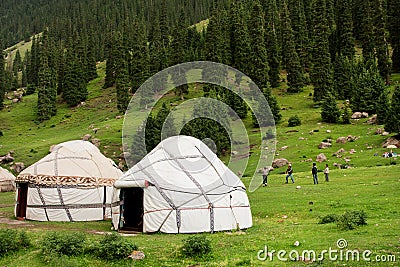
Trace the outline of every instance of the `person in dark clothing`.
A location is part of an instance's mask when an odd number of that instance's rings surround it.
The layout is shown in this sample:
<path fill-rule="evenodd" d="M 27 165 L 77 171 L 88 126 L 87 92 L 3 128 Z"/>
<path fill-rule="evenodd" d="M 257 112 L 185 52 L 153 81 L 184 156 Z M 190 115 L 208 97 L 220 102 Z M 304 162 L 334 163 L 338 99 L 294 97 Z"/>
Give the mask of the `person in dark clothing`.
<path fill-rule="evenodd" d="M 293 175 L 293 171 L 292 166 L 289 162 L 288 167 L 286 171 L 287 176 L 286 177 L 286 183 L 288 183 L 288 179 L 290 176 L 292 183 L 294 183 L 294 179 L 292 173 Z"/>
<path fill-rule="evenodd" d="M 318 170 L 316 166 L 316 163 L 313 163 L 312 172 L 312 173 L 314 184 L 318 184 L 318 176 L 317 174 Z"/>

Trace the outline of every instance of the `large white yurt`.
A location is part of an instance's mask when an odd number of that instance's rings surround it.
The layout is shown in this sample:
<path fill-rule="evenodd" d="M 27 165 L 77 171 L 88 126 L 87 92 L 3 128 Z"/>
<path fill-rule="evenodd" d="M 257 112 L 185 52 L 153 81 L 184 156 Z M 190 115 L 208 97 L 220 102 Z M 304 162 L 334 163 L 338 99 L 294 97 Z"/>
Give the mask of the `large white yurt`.
<path fill-rule="evenodd" d="M 248 228 L 252 226 L 252 217 L 245 186 L 237 176 L 201 141 L 195 138 L 186 136 L 175 136 L 164 140 L 138 163 L 127 172 L 113 185 L 121 191 L 121 213 L 119 218 L 113 216 L 113 224 L 116 229 L 130 231 L 177 233 L 188 233 L 209 232 Z"/>
<path fill-rule="evenodd" d="M 97 147 L 86 141 L 76 140 L 59 144 L 53 148 L 52 152 L 34 164 L 22 171 L 17 177 L 17 193 L 16 198 L 17 202 L 15 212 L 16 217 L 40 221 L 91 221 L 107 219 L 111 219 L 112 208 L 119 214 L 119 191 L 113 187 L 114 182 L 121 177 L 122 173 L 111 159 L 104 156 Z"/>
<path fill-rule="evenodd" d="M 0 192 L 5 192 L 14 191 L 16 190 L 16 186 L 15 181 L 16 180 L 15 176 L 6 169 L 0 167 Z"/>

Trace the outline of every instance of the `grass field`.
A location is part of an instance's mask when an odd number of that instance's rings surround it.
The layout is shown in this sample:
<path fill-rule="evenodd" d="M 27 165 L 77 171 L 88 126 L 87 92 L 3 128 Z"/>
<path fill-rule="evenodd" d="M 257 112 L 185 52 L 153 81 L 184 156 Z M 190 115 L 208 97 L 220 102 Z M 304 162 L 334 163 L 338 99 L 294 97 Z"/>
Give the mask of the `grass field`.
<path fill-rule="evenodd" d="M 204 234 L 212 241 L 213 254 L 202 259 L 188 259 L 180 256 L 179 249 L 187 235 L 141 234 L 125 238 L 134 241 L 147 257 L 142 261 L 133 263 L 131 259 L 115 262 L 105 262 L 89 256 L 73 257 L 59 256 L 44 262 L 38 248 L 41 236 L 50 230 L 86 232 L 90 243 L 101 237 L 97 232 L 110 232 L 110 222 L 71 223 L 29 222 L 21 224 L 11 224 L 2 218 L 10 219 L 13 215 L 14 193 L 0 193 L 0 227 L 26 229 L 33 242 L 33 247 L 26 251 L 16 252 L 0 259 L 0 266 L 194 266 L 386 266 L 400 266 L 400 227 L 399 212 L 400 168 L 395 159 L 384 159 L 380 155 L 386 150 L 380 147 L 387 137 L 373 134 L 379 126 L 366 124 L 366 119 L 355 121 L 348 125 L 322 123 L 319 112 L 309 95 L 311 88 L 306 88 L 302 93 L 294 95 L 286 94 L 281 88 L 273 90 L 282 108 L 283 121 L 277 125 L 277 146 L 276 157 L 286 158 L 293 163 L 295 184 L 284 184 L 284 168 L 275 169 L 269 177 L 269 186 L 260 188 L 249 195 L 253 217 L 253 227 L 244 231 L 238 231 Z M 102 89 L 105 65 L 101 63 L 98 67 L 99 78 L 89 83 L 89 98 L 83 107 L 69 108 L 60 102 L 57 115 L 50 120 L 42 123 L 35 122 L 36 95 L 23 97 L 23 102 L 16 104 L 6 101 L 7 108 L 0 112 L 0 128 L 4 136 L 0 137 L 0 156 L 13 149 L 16 160 L 29 165 L 46 155 L 51 145 L 70 140 L 77 139 L 88 133 L 101 140 L 100 148 L 103 153 L 117 162 L 120 153 L 122 120 L 116 118 L 118 114 L 115 104 L 115 88 Z M 259 261 L 256 254 L 267 246 L 269 251 L 314 250 L 318 252 L 331 248 L 337 250 L 336 241 L 342 238 L 347 241 L 349 250 L 372 251 L 371 260 L 380 255 L 396 257 L 396 262 L 330 261 L 327 257 L 321 262 L 307 263 L 278 260 L 275 253 L 273 260 Z M 335 223 L 321 225 L 317 223 L 320 217 L 330 214 L 342 214 L 348 210 L 364 210 L 367 215 L 367 225 L 348 231 L 339 230 Z M 326 154 L 331 170 L 330 183 L 324 182 L 323 173 L 319 174 L 320 185 L 312 185 L 311 163 L 320 152 Z M 244 183 L 248 186 L 260 152 L 255 149 L 249 159 L 249 164 L 243 178 Z M 296 114 L 302 119 L 302 125 L 294 128 L 286 127 L 289 117 Z M 339 137 L 348 135 L 357 136 L 357 141 L 338 145 L 335 140 Z M 318 144 L 326 139 L 334 139 L 332 147 L 318 150 Z M 338 169 L 333 167 L 334 163 L 345 164 L 345 156 L 349 159 L 350 169 Z M 251 143 L 256 142 L 258 133 L 249 128 L 248 133 Z M 332 154 L 343 147 L 345 151 L 340 159 Z M 393 75 L 393 83 L 399 83 L 400 75 Z M 244 120 L 246 127 L 251 125 L 251 118 Z M 284 146 L 289 146 L 284 151 L 279 150 Z M 354 154 L 348 153 L 352 149 L 356 150 Z M 100 128 L 95 134 L 93 128 Z M 255 178 L 262 179 L 258 173 Z M 195 92 L 191 92 L 192 96 L 197 96 Z M 322 169 L 324 163 L 317 166 Z M 299 246 L 293 245 L 298 240 Z"/>

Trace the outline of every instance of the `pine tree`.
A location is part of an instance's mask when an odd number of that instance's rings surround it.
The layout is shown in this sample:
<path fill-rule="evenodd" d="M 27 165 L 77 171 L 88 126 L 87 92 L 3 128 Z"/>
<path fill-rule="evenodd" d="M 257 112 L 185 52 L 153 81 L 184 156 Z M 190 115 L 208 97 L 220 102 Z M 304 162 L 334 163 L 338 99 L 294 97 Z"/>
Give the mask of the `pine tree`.
<path fill-rule="evenodd" d="M 313 39 L 312 62 L 312 68 L 310 73 L 311 81 L 314 86 L 314 101 L 319 101 L 323 100 L 324 96 L 332 92 L 333 81 L 332 72 L 332 68 L 329 50 L 329 44 L 328 40 L 329 32 L 329 27 L 328 22 L 326 18 L 326 4 L 325 0 L 315 0 L 313 3 Z"/>
<path fill-rule="evenodd" d="M 248 74 L 249 69 L 250 65 L 248 61 L 251 53 L 252 53 L 250 46 L 251 40 L 250 42 L 249 31 L 247 25 L 247 15 L 244 9 L 242 2 L 238 0 L 235 0 L 231 2 L 229 14 L 230 18 L 230 23 L 231 27 L 230 32 L 231 56 L 232 56 L 231 62 L 233 67 L 246 74 Z M 241 82 L 241 77 L 236 77 L 237 82 Z M 262 64 L 263 62 L 259 63 Z"/>
<path fill-rule="evenodd" d="M 249 55 L 247 62 L 248 67 L 245 68 L 249 70 L 246 74 L 257 84 L 259 88 L 264 88 L 269 87 L 269 76 L 268 78 L 269 68 L 267 54 L 265 47 L 264 40 L 264 25 L 265 23 L 264 18 L 264 14 L 260 3 L 258 0 L 254 0 L 251 9 L 251 13 L 249 22 L 250 44 L 252 52 Z M 239 63 L 243 64 L 244 62 Z"/>
<path fill-rule="evenodd" d="M 396 86 L 392 97 L 391 102 L 386 121 L 385 128 L 386 131 L 394 133 L 400 133 L 400 86 Z"/>
<path fill-rule="evenodd" d="M 56 102 L 57 92 L 56 75 L 55 70 L 49 67 L 47 57 L 46 55 L 41 55 L 39 76 L 38 79 L 38 91 L 37 114 L 37 119 L 40 121 L 48 120 L 57 113 Z"/>
<path fill-rule="evenodd" d="M 377 100 L 376 104 L 377 124 L 385 125 L 387 118 L 389 114 L 389 108 L 388 106 L 390 102 L 389 99 L 389 94 L 387 90 L 385 89 L 384 89 Z"/>
<path fill-rule="evenodd" d="M 379 0 L 375 7 L 374 26 L 375 26 L 374 31 L 374 35 L 376 51 L 377 63 L 380 74 L 387 84 L 389 84 L 390 73 L 389 54 L 388 45 L 386 41 L 386 37 L 385 20 L 383 12 L 382 4 L 382 0 Z"/>
<path fill-rule="evenodd" d="M 0 43 L 0 110 L 3 109 L 4 105 L 3 105 L 5 93 L 6 93 L 5 86 L 5 73 L 4 69 L 5 65 L 4 56 L 2 50 L 1 41 Z"/>
<path fill-rule="evenodd" d="M 129 78 L 128 67 L 128 66 L 125 59 L 121 58 L 119 63 L 117 64 L 119 65 L 117 69 L 116 78 L 116 85 L 117 103 L 117 107 L 119 111 L 119 112 L 123 113 L 127 110 L 129 103 L 130 100 L 129 93 L 131 91 Z"/>
<path fill-rule="evenodd" d="M 392 67 L 394 72 L 399 72 L 400 70 L 400 14 L 400 1 L 396 0 L 388 0 L 387 2 L 388 20 L 388 27 L 390 35 L 390 39 L 393 50 L 392 59 Z"/>
<path fill-rule="evenodd" d="M 362 0 L 360 4 L 361 11 L 362 13 L 362 18 L 360 24 L 361 29 L 360 32 L 360 37 L 362 45 L 362 51 L 363 59 L 367 61 L 369 61 L 367 60 L 373 61 L 374 57 L 374 38 L 371 37 L 374 36 L 373 18 L 373 14 L 370 1 L 366 1 Z"/>
<path fill-rule="evenodd" d="M 302 71 L 302 67 L 295 47 L 294 36 L 287 6 L 286 1 L 283 2 L 282 19 L 282 38 L 283 42 L 282 57 L 283 64 L 286 69 L 287 73 L 288 85 L 288 92 L 293 93 L 300 92 L 304 84 L 303 82 L 304 80 Z"/>
<path fill-rule="evenodd" d="M 117 37 L 114 36 L 120 33 L 113 32 L 110 36 L 109 34 L 106 41 L 106 71 L 105 80 L 103 88 L 108 88 L 113 86 L 115 82 L 115 70 L 116 62 L 115 58 L 118 52 L 114 47 L 115 42 L 116 44 Z"/>
<path fill-rule="evenodd" d="M 63 95 L 62 96 L 69 106 L 75 106 L 81 102 L 86 100 L 87 96 L 87 89 L 86 87 L 87 83 L 83 73 L 81 64 L 77 57 L 70 48 L 67 52 L 66 68 L 65 70 Z"/>
<path fill-rule="evenodd" d="M 12 67 L 13 69 L 14 75 L 18 75 L 16 74 L 20 71 L 22 71 L 22 61 L 21 56 L 19 50 L 17 50 L 15 56 Z"/>
<path fill-rule="evenodd" d="M 279 87 L 280 83 L 280 60 L 279 55 L 278 34 L 279 22 L 278 17 L 278 13 L 277 9 L 276 0 L 269 0 L 264 3 L 265 11 L 265 19 L 266 17 L 265 26 L 265 43 L 269 68 L 269 80 L 271 87 Z"/>
<path fill-rule="evenodd" d="M 291 18 L 291 23 L 294 35 L 295 41 L 296 51 L 298 55 L 303 69 L 303 74 L 309 67 L 310 63 L 309 50 L 310 50 L 309 35 L 307 27 L 307 23 L 304 9 L 304 5 L 303 1 L 293 0 L 289 0 L 288 5 L 289 11 Z"/>
<path fill-rule="evenodd" d="M 321 113 L 322 121 L 330 123 L 334 123 L 338 122 L 341 115 L 340 109 L 339 109 L 337 105 L 336 100 L 332 94 L 330 93 L 329 92 L 322 103 L 322 109 Z"/>
<path fill-rule="evenodd" d="M 360 63 L 359 72 L 357 73 L 356 84 L 351 101 L 351 106 L 353 111 L 366 112 L 370 114 L 377 114 L 377 101 L 384 90 L 385 90 L 385 86 L 383 81 L 375 64 L 369 66 L 367 61 L 367 63 Z"/>
<path fill-rule="evenodd" d="M 338 0 L 337 5 L 337 13 L 336 18 L 337 31 L 336 29 L 338 44 L 338 52 L 339 56 L 346 57 L 351 60 L 354 58 L 355 52 L 355 41 L 353 35 L 353 24 L 352 19 L 351 4 L 350 0 Z"/>
<path fill-rule="evenodd" d="M 339 99 L 346 100 L 350 99 L 353 93 L 355 85 L 355 71 L 354 60 L 349 60 L 351 59 L 341 55 L 337 57 L 337 58 L 334 64 L 334 68 L 335 92 L 338 98 Z"/>
<path fill-rule="evenodd" d="M 347 101 L 346 101 L 342 109 L 342 111 L 341 120 L 342 124 L 350 124 L 351 122 L 351 117 L 352 115 L 349 102 Z"/>

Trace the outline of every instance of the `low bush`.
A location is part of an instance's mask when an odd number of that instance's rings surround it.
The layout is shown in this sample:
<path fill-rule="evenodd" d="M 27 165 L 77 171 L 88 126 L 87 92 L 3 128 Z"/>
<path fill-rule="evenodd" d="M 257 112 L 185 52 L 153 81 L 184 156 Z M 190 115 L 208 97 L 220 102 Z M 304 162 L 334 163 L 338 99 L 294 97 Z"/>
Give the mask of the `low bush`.
<path fill-rule="evenodd" d="M 320 219 L 318 223 L 321 224 L 326 224 L 336 222 L 338 218 L 338 215 L 334 214 L 329 214 L 321 218 Z"/>
<path fill-rule="evenodd" d="M 301 125 L 301 121 L 299 117 L 296 115 L 292 116 L 288 119 L 288 127 L 292 127 L 299 126 Z"/>
<path fill-rule="evenodd" d="M 210 240 L 205 236 L 203 235 L 195 235 L 197 236 L 192 236 L 184 240 L 183 246 L 181 248 L 181 254 L 187 257 L 202 257 L 212 252 L 212 248 Z"/>
<path fill-rule="evenodd" d="M 365 211 L 354 210 L 352 211 L 347 211 L 342 215 L 337 218 L 337 224 L 340 230 L 352 230 L 356 228 L 358 226 L 366 225 L 367 223 L 366 221 L 367 217 Z"/>
<path fill-rule="evenodd" d="M 30 240 L 28 236 L 25 231 L 18 232 L 17 230 L 7 229 L 0 229 L 0 257 L 1 257 L 12 251 L 17 251 L 23 248 L 28 248 L 31 244 Z"/>
<path fill-rule="evenodd" d="M 85 234 L 78 232 L 49 232 L 41 239 L 40 246 L 41 250 L 44 255 L 49 254 L 61 254 L 69 256 L 82 254 L 86 238 Z"/>
<path fill-rule="evenodd" d="M 92 250 L 98 258 L 106 260 L 116 260 L 125 258 L 130 255 L 133 251 L 139 249 L 136 245 L 131 242 L 126 240 L 117 233 L 113 232 L 114 233 L 104 235 L 104 236 L 99 242 L 96 248 L 92 248 Z"/>

